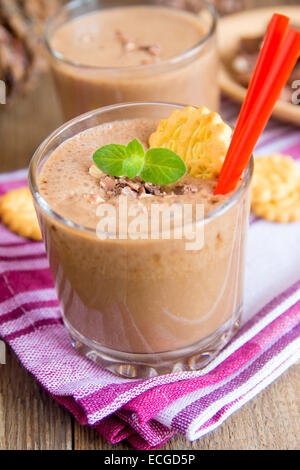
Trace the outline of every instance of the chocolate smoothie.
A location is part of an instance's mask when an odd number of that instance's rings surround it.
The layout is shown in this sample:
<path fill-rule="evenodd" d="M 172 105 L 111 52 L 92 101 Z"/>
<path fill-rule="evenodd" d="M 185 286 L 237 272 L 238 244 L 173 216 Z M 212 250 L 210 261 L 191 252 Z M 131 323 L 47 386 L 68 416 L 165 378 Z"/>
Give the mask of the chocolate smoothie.
<path fill-rule="evenodd" d="M 176 102 L 197 105 L 203 104 L 214 110 L 218 109 L 217 56 L 212 13 L 207 12 L 206 21 L 195 13 L 153 5 L 119 6 L 114 8 L 100 9 L 67 20 L 54 19 L 47 32 L 47 37 L 52 67 L 65 115 L 69 118 L 98 107 L 120 102 L 149 101 Z M 55 20 L 59 24 L 55 28 Z"/>
<path fill-rule="evenodd" d="M 217 181 L 186 176 L 171 186 L 160 186 L 144 183 L 138 179 L 118 178 L 104 174 L 93 165 L 92 155 L 102 145 L 113 143 L 125 144 L 137 137 L 147 149 L 149 136 L 157 127 L 157 120 L 138 118 L 107 123 L 86 130 L 65 141 L 53 151 L 45 163 L 39 176 L 39 192 L 56 213 L 87 229 L 73 228 L 52 218 L 39 210 L 39 217 L 53 275 L 67 326 L 74 336 L 84 343 L 87 339 L 95 349 L 107 348 L 111 351 L 139 354 L 149 354 L 180 350 L 210 340 L 216 333 L 221 341 L 232 329 L 241 312 L 244 260 L 244 237 L 247 223 L 248 207 L 248 191 L 216 216 L 212 215 L 221 209 L 231 196 L 216 196 L 212 193 Z M 203 203 L 205 216 L 204 233 L 204 244 L 200 249 L 189 251 L 185 249 L 185 240 L 181 239 L 99 239 L 94 232 L 100 219 L 95 212 L 103 204 L 108 203 L 117 206 L 120 194 L 125 197 L 129 207 L 139 208 L 141 212 L 154 202 L 160 204 Z"/>

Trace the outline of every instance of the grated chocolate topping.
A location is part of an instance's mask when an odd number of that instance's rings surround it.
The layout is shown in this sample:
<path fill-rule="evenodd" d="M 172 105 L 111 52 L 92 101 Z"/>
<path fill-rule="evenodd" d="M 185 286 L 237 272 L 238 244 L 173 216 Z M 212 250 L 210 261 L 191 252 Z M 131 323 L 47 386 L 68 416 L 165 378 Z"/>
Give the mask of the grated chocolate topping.
<path fill-rule="evenodd" d="M 99 179 L 99 183 L 101 190 L 101 197 L 105 200 L 113 199 L 121 195 L 125 195 L 132 198 L 141 198 L 149 196 L 163 197 L 183 195 L 203 192 L 203 188 L 199 185 L 191 183 L 183 179 L 173 184 L 165 186 L 151 183 L 143 181 L 138 177 L 131 179 L 123 176 L 119 177 L 104 174 Z"/>

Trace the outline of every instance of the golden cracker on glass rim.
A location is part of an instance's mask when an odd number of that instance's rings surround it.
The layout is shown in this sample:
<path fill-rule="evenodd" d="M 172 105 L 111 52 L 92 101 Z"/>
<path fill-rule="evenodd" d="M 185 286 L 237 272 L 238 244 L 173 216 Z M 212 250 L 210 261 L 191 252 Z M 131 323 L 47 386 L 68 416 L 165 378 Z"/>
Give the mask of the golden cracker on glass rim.
<path fill-rule="evenodd" d="M 183 109 L 175 109 L 167 119 L 162 119 L 159 123 L 156 131 L 152 133 L 149 139 L 149 144 L 151 148 L 160 147 L 167 148 L 175 152 L 185 161 L 188 173 L 194 177 L 205 178 L 213 178 L 217 177 L 221 169 L 229 145 L 232 132 L 231 128 L 223 121 L 218 113 L 212 112 L 207 108 L 203 106 L 197 108 L 190 106 Z"/>
<path fill-rule="evenodd" d="M 32 196 L 28 187 L 23 187 L 18 189 L 12 190 L 1 197 L 0 202 L 0 214 L 3 224 L 7 226 L 11 231 L 23 237 L 32 239 L 38 241 L 42 240 L 42 237 L 35 210 Z"/>
<path fill-rule="evenodd" d="M 300 169 L 296 162 L 289 156 L 278 154 L 274 154 L 266 157 L 257 157 L 255 160 L 254 171 L 251 194 L 252 205 L 275 201 L 279 201 L 290 196 L 292 192 L 298 188 L 300 184 Z"/>

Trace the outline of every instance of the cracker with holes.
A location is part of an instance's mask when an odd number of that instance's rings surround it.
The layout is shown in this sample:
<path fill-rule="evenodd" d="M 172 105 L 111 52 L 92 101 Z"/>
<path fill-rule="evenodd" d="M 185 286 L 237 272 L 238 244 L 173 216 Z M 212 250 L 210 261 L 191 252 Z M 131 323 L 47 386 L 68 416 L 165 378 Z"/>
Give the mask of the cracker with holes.
<path fill-rule="evenodd" d="M 167 148 L 175 152 L 185 161 L 189 174 L 195 177 L 204 178 L 215 178 L 220 172 L 230 141 L 232 132 L 230 126 L 223 122 L 219 114 L 211 111 L 207 108 L 203 106 L 197 108 L 190 106 L 183 109 L 177 109 L 171 113 L 170 117 L 159 122 L 157 130 L 150 136 L 149 141 L 150 148 L 159 147 Z"/>
<path fill-rule="evenodd" d="M 252 185 L 251 202 L 252 208 L 256 215 L 264 218 L 270 221 L 282 223 L 300 221 L 300 169 L 296 162 L 289 156 L 279 154 L 275 154 L 270 156 L 256 158 L 255 163 L 255 167 Z"/>
<path fill-rule="evenodd" d="M 18 189 L 10 191 L 1 197 L 0 202 L 0 215 L 3 223 L 13 232 L 23 237 L 32 239 L 38 241 L 42 240 L 42 237 L 35 210 L 32 196 L 28 187 L 23 187 Z"/>

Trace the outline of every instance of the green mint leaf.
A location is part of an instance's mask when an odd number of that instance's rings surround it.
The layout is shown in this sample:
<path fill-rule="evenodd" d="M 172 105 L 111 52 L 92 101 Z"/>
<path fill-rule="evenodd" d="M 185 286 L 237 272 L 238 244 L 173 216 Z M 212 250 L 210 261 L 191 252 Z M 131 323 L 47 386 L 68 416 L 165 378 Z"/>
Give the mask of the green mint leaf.
<path fill-rule="evenodd" d="M 186 172 L 186 166 L 184 161 L 174 152 L 168 149 L 160 148 L 151 148 L 146 152 L 144 165 L 140 173 L 140 177 L 146 182 L 150 182 L 154 184 L 165 185 L 173 183 L 179 180 Z"/>
<path fill-rule="evenodd" d="M 127 150 L 128 158 L 124 162 L 123 166 L 125 174 L 128 178 L 133 178 L 139 174 L 144 164 L 145 151 L 143 146 L 138 139 L 133 139 L 127 146 Z"/>
<path fill-rule="evenodd" d="M 95 152 L 93 156 L 93 159 L 96 165 L 103 171 L 108 174 L 115 176 L 126 176 L 129 178 L 133 178 L 139 174 L 143 166 L 145 153 L 143 145 L 136 139 L 134 139 L 126 146 L 119 144 L 110 144 L 102 147 Z"/>
<path fill-rule="evenodd" d="M 93 156 L 93 159 L 95 163 L 101 170 L 110 175 L 117 176 L 124 176 L 124 171 L 123 166 L 124 162 L 128 157 L 127 150 L 126 146 L 118 144 L 110 144 L 102 147 L 95 152 Z"/>
<path fill-rule="evenodd" d="M 140 158 L 139 156 L 135 155 L 132 156 L 127 158 L 123 163 L 123 167 L 124 175 L 131 179 L 138 175 L 140 172 L 143 166 L 144 162 L 144 158 Z"/>
<path fill-rule="evenodd" d="M 93 158 L 96 165 L 103 171 L 108 174 L 115 176 L 126 176 L 131 179 L 138 175 L 146 182 L 150 182 L 154 184 L 165 185 L 173 183 L 179 180 L 186 172 L 186 166 L 183 160 L 174 152 L 168 149 L 160 148 L 153 148 L 148 150 L 145 155 L 144 147 L 138 139 L 133 139 L 127 146 L 118 144 L 111 144 L 103 146 L 94 153 Z"/>
<path fill-rule="evenodd" d="M 144 160 L 145 152 L 144 148 L 142 144 L 138 139 L 135 139 L 128 143 L 127 148 L 127 152 L 131 157 L 138 158 Z"/>

